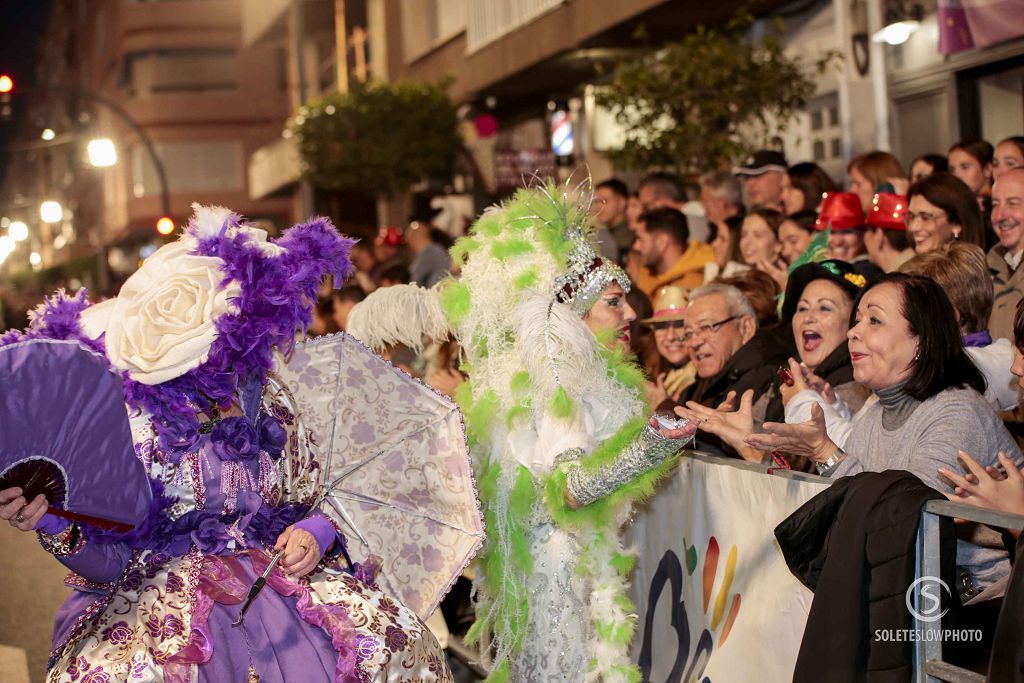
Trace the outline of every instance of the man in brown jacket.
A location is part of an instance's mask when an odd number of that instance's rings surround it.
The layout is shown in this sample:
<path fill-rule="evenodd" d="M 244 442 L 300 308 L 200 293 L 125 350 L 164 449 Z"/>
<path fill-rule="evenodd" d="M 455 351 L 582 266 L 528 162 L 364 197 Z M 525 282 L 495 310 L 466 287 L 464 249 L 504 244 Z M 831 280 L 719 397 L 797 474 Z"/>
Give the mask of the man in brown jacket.
<path fill-rule="evenodd" d="M 641 267 L 638 272 L 632 274 L 638 287 L 652 299 L 658 290 L 665 286 L 673 285 L 691 289 L 703 284 L 705 265 L 714 259 L 714 249 L 704 242 L 690 241 L 686 217 L 676 209 L 663 208 L 644 212 L 637 220 L 633 250 L 638 257 Z"/>

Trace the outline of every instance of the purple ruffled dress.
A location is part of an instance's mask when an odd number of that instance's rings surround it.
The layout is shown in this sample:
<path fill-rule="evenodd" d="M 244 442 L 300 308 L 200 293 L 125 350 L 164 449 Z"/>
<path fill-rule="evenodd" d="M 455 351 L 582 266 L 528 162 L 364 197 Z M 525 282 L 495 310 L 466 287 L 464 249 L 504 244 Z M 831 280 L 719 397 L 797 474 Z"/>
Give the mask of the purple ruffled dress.
<path fill-rule="evenodd" d="M 164 504 L 135 536 L 115 540 L 87 532 L 84 544 L 60 560 L 72 570 L 67 583 L 75 588 L 57 616 L 48 680 L 76 683 L 111 683 L 115 681 L 167 681 L 171 683 L 248 681 L 251 666 L 262 681 L 451 681 L 443 653 L 431 633 L 413 613 L 373 585 L 374 566 L 360 567 L 352 574 L 330 559 L 345 540 L 321 512 L 306 516 L 303 506 L 286 503 L 288 482 L 283 481 L 281 461 L 270 453 L 298 449 L 297 430 L 256 429 L 243 418 L 225 418 L 200 438 L 194 450 L 174 463 L 159 453 L 148 415 L 132 418 L 133 438 L 155 484 L 156 502 Z M 276 537 L 292 522 L 311 532 L 326 558 L 310 576 L 298 580 L 275 569 L 239 627 L 232 626 L 254 581 L 267 567 Z"/>

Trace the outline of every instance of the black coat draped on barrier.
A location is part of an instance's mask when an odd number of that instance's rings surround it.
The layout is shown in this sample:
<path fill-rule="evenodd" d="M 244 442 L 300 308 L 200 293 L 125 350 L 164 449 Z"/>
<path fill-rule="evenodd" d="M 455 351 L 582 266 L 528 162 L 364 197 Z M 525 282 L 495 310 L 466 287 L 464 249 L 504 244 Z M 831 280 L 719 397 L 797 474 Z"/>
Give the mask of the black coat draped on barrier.
<path fill-rule="evenodd" d="M 904 470 L 887 470 L 841 478 L 798 509 L 774 530 L 789 568 L 800 581 L 815 592 L 793 678 L 796 683 L 861 681 L 906 683 L 913 675 L 913 642 L 879 635 L 879 631 L 908 631 L 915 626 L 905 598 L 915 576 L 916 539 L 923 504 L 944 497 Z M 955 541 L 952 534 L 952 521 L 946 519 L 942 531 L 942 579 L 951 587 L 955 569 Z"/>

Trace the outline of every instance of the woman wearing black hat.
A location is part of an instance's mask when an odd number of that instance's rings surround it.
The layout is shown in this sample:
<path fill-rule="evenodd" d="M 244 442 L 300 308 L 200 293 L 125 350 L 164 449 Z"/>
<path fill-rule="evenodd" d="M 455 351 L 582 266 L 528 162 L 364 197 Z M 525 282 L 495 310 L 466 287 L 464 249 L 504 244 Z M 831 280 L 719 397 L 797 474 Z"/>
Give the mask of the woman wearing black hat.
<path fill-rule="evenodd" d="M 864 276 L 854 271 L 851 265 L 844 261 L 828 260 L 820 263 L 809 263 L 798 268 L 791 276 L 783 306 L 783 320 L 790 321 L 800 360 L 799 364 L 791 359 L 788 370 L 793 379 L 793 385 L 780 385 L 765 413 L 765 421 L 803 421 L 809 417 L 811 403 L 821 403 L 824 393 L 828 415 L 840 405 L 839 417 L 846 418 L 859 411 L 871 392 L 854 381 L 847 341 L 854 301 L 868 283 Z M 806 383 L 813 378 L 814 390 Z"/>
<path fill-rule="evenodd" d="M 801 395 L 800 389 L 807 388 L 806 379 L 814 374 L 816 385 L 823 388 L 833 401 L 838 397 L 853 413 L 860 409 L 870 392 L 854 382 L 850 358 L 846 342 L 854 299 L 867 283 L 865 277 L 855 272 L 846 261 L 828 260 L 820 263 L 809 263 L 797 268 L 790 276 L 782 310 L 782 322 L 791 326 L 800 362 L 794 359 L 780 375 L 790 374 L 795 380 L 795 386 L 787 386 L 781 379 L 752 406 L 750 396 L 741 397 L 739 409 L 734 412 L 717 411 L 691 402 L 676 411 L 684 417 L 701 420 L 701 429 L 719 436 L 750 461 L 764 457 L 749 447 L 744 441 L 754 429 L 755 415 L 767 421 L 783 422 L 786 405 L 796 396 L 806 402 L 812 394 L 822 400 L 817 392 L 807 391 L 807 397 Z"/>

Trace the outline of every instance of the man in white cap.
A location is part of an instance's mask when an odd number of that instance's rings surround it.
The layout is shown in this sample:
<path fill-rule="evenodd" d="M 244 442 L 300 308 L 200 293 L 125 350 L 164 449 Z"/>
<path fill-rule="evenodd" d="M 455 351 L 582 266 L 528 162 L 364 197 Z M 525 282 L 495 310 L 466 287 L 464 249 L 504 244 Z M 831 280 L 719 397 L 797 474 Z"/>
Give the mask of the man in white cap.
<path fill-rule="evenodd" d="M 760 207 L 782 211 L 783 179 L 787 172 L 788 166 L 785 156 L 780 152 L 772 150 L 758 150 L 744 164 L 733 169 L 734 174 L 740 177 L 743 182 L 746 196 L 746 205 L 748 210 Z"/>

